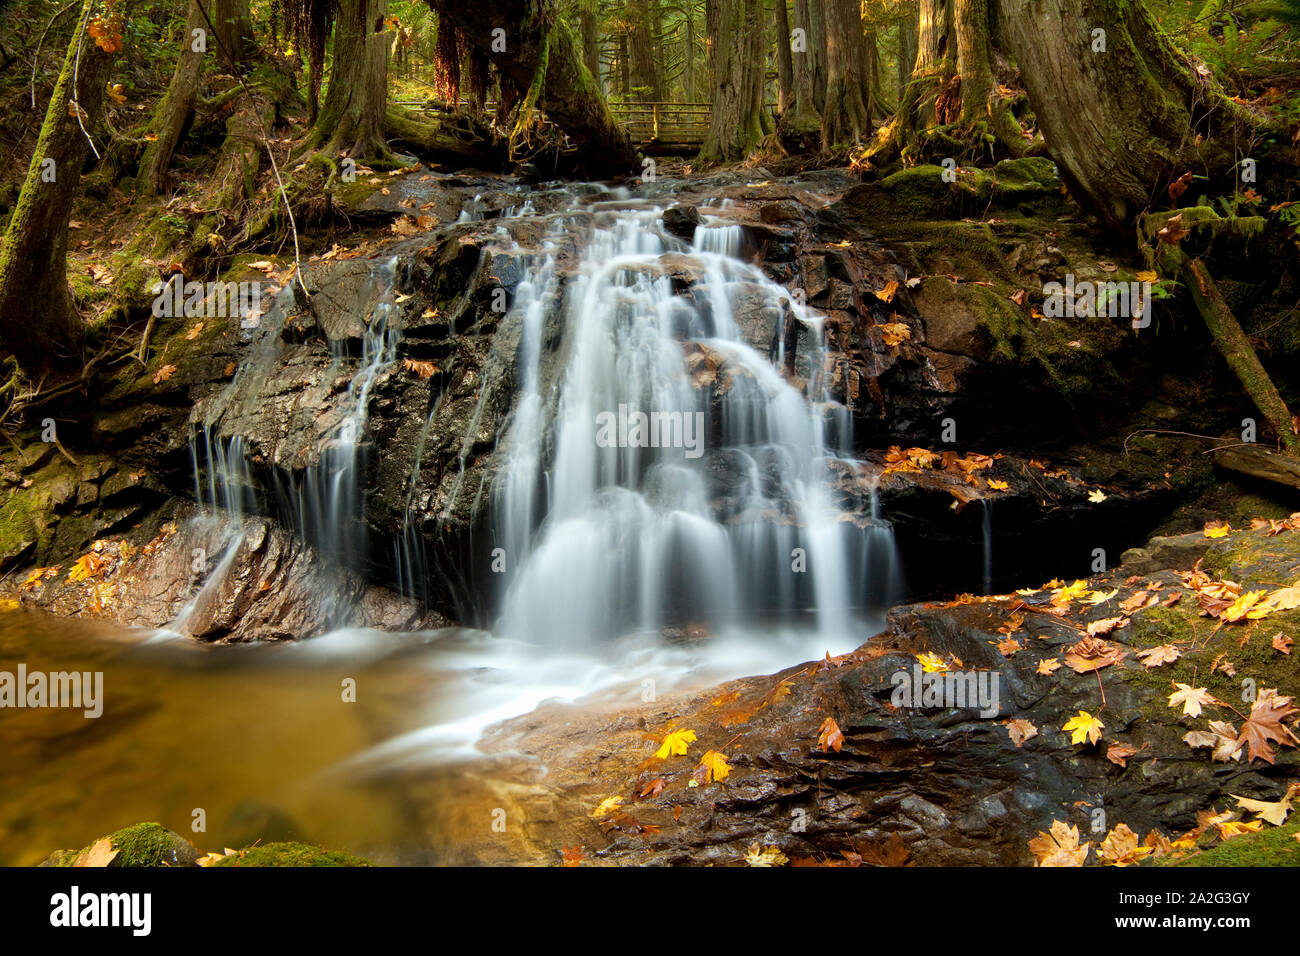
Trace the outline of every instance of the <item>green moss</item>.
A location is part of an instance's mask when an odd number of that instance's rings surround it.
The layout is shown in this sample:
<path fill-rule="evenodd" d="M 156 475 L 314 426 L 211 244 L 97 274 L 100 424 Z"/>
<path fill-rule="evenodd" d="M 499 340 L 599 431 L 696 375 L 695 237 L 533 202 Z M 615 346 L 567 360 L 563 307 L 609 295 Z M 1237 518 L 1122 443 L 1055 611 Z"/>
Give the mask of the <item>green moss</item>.
<path fill-rule="evenodd" d="M 129 826 L 116 831 L 107 837 L 117 854 L 109 865 L 115 867 L 131 868 L 192 865 L 197 854 L 193 847 L 178 835 L 157 823 L 150 822 Z M 81 850 L 73 852 L 61 851 L 53 855 L 47 863 L 53 866 L 72 866 L 81 854 L 89 852 L 97 840 Z"/>
<path fill-rule="evenodd" d="M 1300 813 L 1293 813 L 1285 826 L 1276 827 L 1266 823 L 1260 832 L 1237 836 L 1186 857 L 1170 861 L 1157 861 L 1156 865 L 1191 867 L 1300 866 Z"/>
<path fill-rule="evenodd" d="M 8 561 L 21 553 L 31 544 L 38 540 L 41 532 L 41 527 L 37 522 L 33 507 L 33 496 L 23 490 L 16 489 L 0 507 L 0 562 Z"/>
<path fill-rule="evenodd" d="M 247 848 L 213 863 L 212 866 L 229 867 L 365 867 L 374 865 L 369 860 L 339 851 L 332 851 L 306 844 L 294 842 L 282 842 Z"/>

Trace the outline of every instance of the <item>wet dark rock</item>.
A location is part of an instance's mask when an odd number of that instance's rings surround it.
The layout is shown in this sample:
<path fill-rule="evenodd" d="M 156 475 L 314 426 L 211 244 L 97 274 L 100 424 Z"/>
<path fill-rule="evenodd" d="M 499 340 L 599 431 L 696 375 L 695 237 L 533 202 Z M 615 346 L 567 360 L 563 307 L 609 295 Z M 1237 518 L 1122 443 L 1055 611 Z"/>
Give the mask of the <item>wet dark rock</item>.
<path fill-rule="evenodd" d="M 1276 764 L 1243 759 L 1212 764 L 1208 751 L 1191 749 L 1182 737 L 1211 718 L 1187 718 L 1167 701 L 1171 680 L 1194 680 L 1226 700 L 1236 694 L 1245 668 L 1260 686 L 1296 693 L 1294 669 L 1255 632 L 1243 648 L 1240 630 L 1198 623 L 1195 597 L 1186 593 L 1168 608 L 1163 604 L 1183 588 L 1174 570 L 1131 578 L 1126 568 L 1090 579 L 1092 589 L 1118 592 L 1112 601 L 1093 607 L 1076 601 L 1067 619 L 1032 611 L 1050 592 L 895 608 L 884 631 L 850 654 L 614 712 L 557 703 L 507 722 L 484 743 L 491 753 L 518 750 L 546 767 L 544 785 L 525 763 L 515 769 L 516 785 L 544 786 L 559 811 L 530 830 L 534 848 L 584 843 L 593 863 L 739 865 L 751 842 L 771 843 L 791 857 L 840 860 L 842 851 L 883 849 L 888 837 L 900 837 L 912 863 L 923 865 L 1025 865 L 1033 862 L 1027 843 L 1057 819 L 1079 827 L 1083 840 L 1097 841 L 1120 822 L 1143 835 L 1155 828 L 1172 838 L 1197 826 L 1197 812 L 1234 805 L 1230 793 L 1276 800 L 1300 766 L 1300 751 L 1278 747 Z M 958 669 L 998 674 L 1000 691 L 996 712 L 984 717 L 976 707 L 893 706 L 894 674 L 917 670 L 920 652 L 963 662 Z M 1151 587 L 1162 602 L 1132 613 L 1130 623 L 1107 636 L 1129 654 L 1099 673 L 1039 675 L 1037 665 L 1079 641 L 1087 622 L 1120 615 L 1119 602 Z M 1255 556 L 1267 552 L 1293 567 L 1300 556 L 1300 535 L 1266 538 L 1261 530 L 1211 544 L 1211 556 L 1247 587 L 1268 586 L 1277 568 Z M 591 819 L 595 805 L 615 794 L 636 822 L 659 829 L 633 836 Z M 1133 652 L 1191 634 L 1199 636 L 1175 665 L 1147 671 Z M 687 756 L 643 764 L 669 728 L 689 728 L 699 736 Z M 1073 744 L 1062 726 L 1080 709 L 1099 715 L 1105 726 L 1099 745 Z M 721 749 L 732 769 L 725 781 L 687 786 L 700 756 L 708 749 Z M 833 717 L 846 738 L 840 751 L 818 747 L 821 723 Z M 1022 620 L 1012 629 L 1022 648 L 1008 657 L 995 648 L 1006 622 Z M 1017 747 L 1003 721 L 1028 719 L 1038 732 Z M 1105 756 L 1111 742 L 1126 743 L 1138 751 L 1122 766 Z M 1211 672 L 1210 663 L 1221 654 L 1238 663 L 1236 678 Z M 656 776 L 666 781 L 661 793 L 637 795 Z M 1100 831 L 1094 827 L 1098 808 L 1105 811 Z M 1181 551 L 1181 571 L 1193 555 Z"/>

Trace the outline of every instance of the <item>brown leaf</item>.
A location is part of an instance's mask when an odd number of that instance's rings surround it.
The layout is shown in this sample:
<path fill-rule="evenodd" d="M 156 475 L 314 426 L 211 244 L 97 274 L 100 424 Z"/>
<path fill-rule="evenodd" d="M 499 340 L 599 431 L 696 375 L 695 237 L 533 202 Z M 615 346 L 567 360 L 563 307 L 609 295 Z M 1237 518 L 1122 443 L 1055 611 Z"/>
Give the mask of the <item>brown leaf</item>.
<path fill-rule="evenodd" d="M 1282 725 L 1282 720 L 1300 712 L 1300 708 L 1292 706 L 1292 698 L 1278 695 L 1276 689 L 1266 689 L 1261 691 L 1253 706 L 1250 714 L 1244 723 L 1237 741 L 1238 745 L 1245 743 L 1249 749 L 1248 763 L 1258 757 L 1273 765 L 1276 755 L 1268 742 L 1275 742 L 1285 746 L 1293 747 L 1300 743 L 1290 730 Z"/>
<path fill-rule="evenodd" d="M 1108 760 L 1123 768 L 1127 766 L 1126 760 L 1138 751 L 1130 745 L 1118 742 L 1114 742 L 1109 745 L 1106 755 Z"/>
<path fill-rule="evenodd" d="M 818 741 L 818 748 L 824 752 L 835 751 L 839 753 L 844 741 L 843 735 L 836 721 L 831 717 L 827 717 L 820 726 Z"/>
<path fill-rule="evenodd" d="M 1293 643 L 1293 639 L 1286 637 L 1281 631 L 1272 638 L 1272 647 L 1282 653 L 1289 655 L 1291 647 Z"/>
<path fill-rule="evenodd" d="M 177 367 L 173 364 L 167 364 L 158 369 L 153 378 L 153 384 L 157 385 L 169 379 L 173 375 Z"/>
<path fill-rule="evenodd" d="M 1077 673 L 1090 673 L 1114 664 L 1127 657 L 1127 651 L 1119 645 L 1107 641 L 1101 638 L 1087 636 L 1067 649 L 1065 655 L 1065 664 Z"/>
<path fill-rule="evenodd" d="M 87 850 L 81 853 L 73 863 L 73 867 L 106 867 L 119 855 L 120 849 L 114 849 L 110 839 L 106 837 L 97 841 Z"/>

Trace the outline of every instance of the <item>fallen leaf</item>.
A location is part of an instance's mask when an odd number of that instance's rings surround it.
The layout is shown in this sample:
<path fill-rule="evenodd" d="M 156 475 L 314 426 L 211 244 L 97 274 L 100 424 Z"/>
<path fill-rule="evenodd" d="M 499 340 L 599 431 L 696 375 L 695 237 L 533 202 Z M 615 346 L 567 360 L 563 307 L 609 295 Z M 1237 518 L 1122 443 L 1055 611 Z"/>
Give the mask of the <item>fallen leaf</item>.
<path fill-rule="evenodd" d="M 1062 731 L 1072 732 L 1071 744 L 1079 744 L 1085 741 L 1089 744 L 1096 744 L 1100 739 L 1104 724 L 1086 711 L 1081 710 L 1062 726 Z"/>
<path fill-rule="evenodd" d="M 1181 656 L 1181 652 L 1171 644 L 1164 644 L 1155 647 L 1137 651 L 1136 656 L 1141 659 L 1145 667 L 1149 669 L 1161 666 L 1175 661 Z"/>
<path fill-rule="evenodd" d="M 1194 688 L 1189 685 L 1175 682 L 1176 691 L 1169 696 L 1169 707 L 1176 707 L 1182 703 L 1184 716 L 1199 717 L 1202 712 L 1202 707 L 1220 703 L 1204 688 Z"/>
<path fill-rule="evenodd" d="M 686 729 L 672 731 L 667 734 L 655 755 L 658 759 L 665 759 L 670 756 L 687 754 L 689 744 L 697 739 L 693 731 Z"/>
<path fill-rule="evenodd" d="M 1117 742 L 1112 742 L 1108 747 L 1106 756 L 1109 761 L 1123 768 L 1127 766 L 1127 759 L 1135 754 L 1138 751 L 1130 745 Z"/>
<path fill-rule="evenodd" d="M 836 721 L 831 717 L 827 717 L 820 726 L 818 741 L 818 749 L 824 752 L 835 751 L 840 753 L 844 740 L 843 735 Z"/>
<path fill-rule="evenodd" d="M 1009 719 L 1001 722 L 1007 729 L 1012 741 L 1016 747 L 1020 748 L 1025 741 L 1038 735 L 1038 729 L 1032 722 L 1026 719 Z"/>
<path fill-rule="evenodd" d="M 752 843 L 749 848 L 748 852 L 744 858 L 744 862 L 752 867 L 777 867 L 782 866 L 788 862 L 788 858 L 777 847 L 771 846 L 760 848 L 759 843 Z"/>

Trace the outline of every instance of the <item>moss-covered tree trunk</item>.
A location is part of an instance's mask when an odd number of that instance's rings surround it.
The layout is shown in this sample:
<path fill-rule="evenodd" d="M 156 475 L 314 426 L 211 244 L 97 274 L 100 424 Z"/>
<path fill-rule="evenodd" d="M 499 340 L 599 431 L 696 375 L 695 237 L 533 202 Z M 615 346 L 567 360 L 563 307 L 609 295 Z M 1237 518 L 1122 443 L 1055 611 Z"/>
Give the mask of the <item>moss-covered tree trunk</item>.
<path fill-rule="evenodd" d="M 1283 448 L 1292 455 L 1300 455 L 1300 436 L 1296 432 L 1296 421 L 1258 357 L 1255 350 L 1218 289 L 1202 261 L 1182 256 L 1182 275 L 1197 307 L 1219 351 L 1265 419 L 1272 426 Z"/>
<path fill-rule="evenodd" d="M 583 62 L 581 48 L 560 18 L 553 0 L 499 0 L 491 4 L 466 3 L 461 0 L 429 0 L 440 17 L 456 22 L 464 41 L 485 51 L 500 75 L 522 90 L 532 90 L 540 72 L 541 85 L 536 105 L 583 150 L 583 166 L 591 174 L 634 169 L 636 156 L 628 135 L 615 120 L 597 82 Z"/>
<path fill-rule="evenodd" d="M 76 365 L 80 361 L 85 329 L 73 305 L 66 274 L 67 229 L 79 181 L 91 147 L 82 126 L 89 130 L 95 117 L 99 117 L 113 58 L 84 36 L 93 2 L 86 0 L 50 99 L 29 168 L 0 249 L 0 340 L 25 370 Z"/>
<path fill-rule="evenodd" d="M 1163 191 L 1168 182 L 1190 168 L 1213 173 L 1229 170 L 1239 158 L 1232 150 L 1250 139 L 1254 121 L 1216 89 L 1212 80 L 1201 78 L 1157 25 L 1142 0 L 992 0 L 996 41 L 1017 63 L 1047 148 L 1074 196 L 1115 229 L 1123 229 Z"/>
<path fill-rule="evenodd" d="M 701 163 L 708 164 L 743 159 L 763 138 L 762 99 L 766 47 L 765 14 L 763 0 L 709 0 L 709 32 L 714 44 L 710 127 L 699 155 Z"/>
<path fill-rule="evenodd" d="M 206 20 L 197 0 L 191 0 L 185 23 L 180 54 L 167 91 L 155 114 L 153 130 L 157 138 L 147 146 L 141 159 L 137 190 L 143 194 L 156 194 L 164 190 L 171 160 L 197 96 L 206 45 L 206 41 L 196 41 L 196 30 L 201 35 L 206 32 Z"/>
<path fill-rule="evenodd" d="M 387 91 L 387 63 L 389 44 L 384 22 L 387 12 L 387 0 L 356 0 L 340 4 L 335 27 L 333 59 L 327 93 L 306 145 L 310 149 L 320 149 L 330 155 L 351 157 L 355 159 L 387 157 L 391 155 L 384 138 Z"/>
<path fill-rule="evenodd" d="M 822 112 L 822 148 L 827 151 L 836 146 L 861 142 L 871 131 L 870 113 L 864 93 L 867 83 L 863 53 L 863 31 L 858 0 L 822 0 L 826 26 L 827 93 Z"/>

